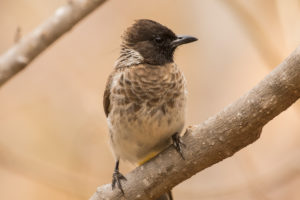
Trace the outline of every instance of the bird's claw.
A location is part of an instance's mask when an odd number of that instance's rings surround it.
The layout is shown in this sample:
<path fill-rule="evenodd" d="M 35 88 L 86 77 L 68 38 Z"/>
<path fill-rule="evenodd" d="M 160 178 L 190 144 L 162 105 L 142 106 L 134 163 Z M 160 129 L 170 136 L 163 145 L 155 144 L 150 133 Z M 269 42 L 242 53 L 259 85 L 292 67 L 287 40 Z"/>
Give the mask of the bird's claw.
<path fill-rule="evenodd" d="M 112 184 L 112 189 L 114 189 L 117 183 L 117 186 L 120 190 L 122 193 L 123 195 L 124 193 L 121 182 L 121 180 L 126 180 L 124 181 L 128 180 L 118 171 L 114 171 L 113 175 Z"/>
<path fill-rule="evenodd" d="M 177 133 L 173 135 L 172 138 L 173 144 L 176 150 L 180 155 L 182 158 L 182 159 L 186 160 L 185 159 L 183 155 L 182 148 L 187 146 L 182 142 L 182 141 L 179 135 L 179 133 L 178 135 Z"/>

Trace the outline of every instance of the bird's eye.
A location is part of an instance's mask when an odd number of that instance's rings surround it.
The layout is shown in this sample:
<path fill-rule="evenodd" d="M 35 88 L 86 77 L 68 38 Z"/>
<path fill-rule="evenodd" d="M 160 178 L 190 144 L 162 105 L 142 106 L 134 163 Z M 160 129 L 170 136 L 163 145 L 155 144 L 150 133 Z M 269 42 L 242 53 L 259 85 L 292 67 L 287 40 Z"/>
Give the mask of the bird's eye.
<path fill-rule="evenodd" d="M 162 41 L 163 41 L 161 37 L 155 37 L 155 39 L 154 39 L 156 43 L 162 43 Z"/>

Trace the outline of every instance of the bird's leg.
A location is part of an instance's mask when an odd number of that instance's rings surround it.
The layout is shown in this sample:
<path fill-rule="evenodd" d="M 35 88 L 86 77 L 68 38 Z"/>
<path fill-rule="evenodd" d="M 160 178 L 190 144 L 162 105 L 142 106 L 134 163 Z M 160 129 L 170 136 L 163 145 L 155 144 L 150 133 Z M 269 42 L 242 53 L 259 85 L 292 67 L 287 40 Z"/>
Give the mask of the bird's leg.
<path fill-rule="evenodd" d="M 112 184 L 112 190 L 113 188 L 114 190 L 116 183 L 118 187 L 121 191 L 123 195 L 124 193 L 121 183 L 121 180 L 126 180 L 124 181 L 128 180 L 119 172 L 119 159 L 118 159 L 115 164 L 115 167 L 113 175 Z"/>
<path fill-rule="evenodd" d="M 186 146 L 182 141 L 179 134 L 180 133 L 176 133 L 172 135 L 172 138 L 173 144 L 176 150 L 180 155 L 182 158 L 183 159 L 184 159 L 183 152 L 182 153 L 182 148 Z"/>

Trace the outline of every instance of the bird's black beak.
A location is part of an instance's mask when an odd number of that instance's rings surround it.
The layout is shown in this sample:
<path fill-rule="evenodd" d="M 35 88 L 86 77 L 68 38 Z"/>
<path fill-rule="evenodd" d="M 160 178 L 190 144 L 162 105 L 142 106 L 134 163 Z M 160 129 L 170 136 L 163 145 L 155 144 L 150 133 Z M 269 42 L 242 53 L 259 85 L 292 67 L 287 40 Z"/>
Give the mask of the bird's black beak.
<path fill-rule="evenodd" d="M 180 45 L 189 43 L 199 40 L 196 38 L 191 36 L 181 35 L 179 36 L 177 36 L 177 38 L 171 42 L 172 47 L 175 48 L 179 46 Z"/>

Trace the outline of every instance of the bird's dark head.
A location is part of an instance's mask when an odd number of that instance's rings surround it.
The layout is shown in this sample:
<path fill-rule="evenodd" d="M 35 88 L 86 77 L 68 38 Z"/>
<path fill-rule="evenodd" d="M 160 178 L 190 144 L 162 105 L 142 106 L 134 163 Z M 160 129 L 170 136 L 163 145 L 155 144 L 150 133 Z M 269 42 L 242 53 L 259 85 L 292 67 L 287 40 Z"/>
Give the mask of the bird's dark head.
<path fill-rule="evenodd" d="M 123 41 L 122 48 L 124 52 L 130 52 L 130 50 L 135 52 L 135 56 L 140 55 L 144 63 L 155 65 L 162 65 L 168 63 L 173 62 L 173 55 L 176 48 L 180 45 L 192 42 L 197 40 L 197 38 L 189 36 L 179 36 L 175 35 L 173 31 L 166 27 L 154 21 L 145 19 L 141 19 L 136 21 L 133 25 L 126 30 L 123 36 Z"/>

